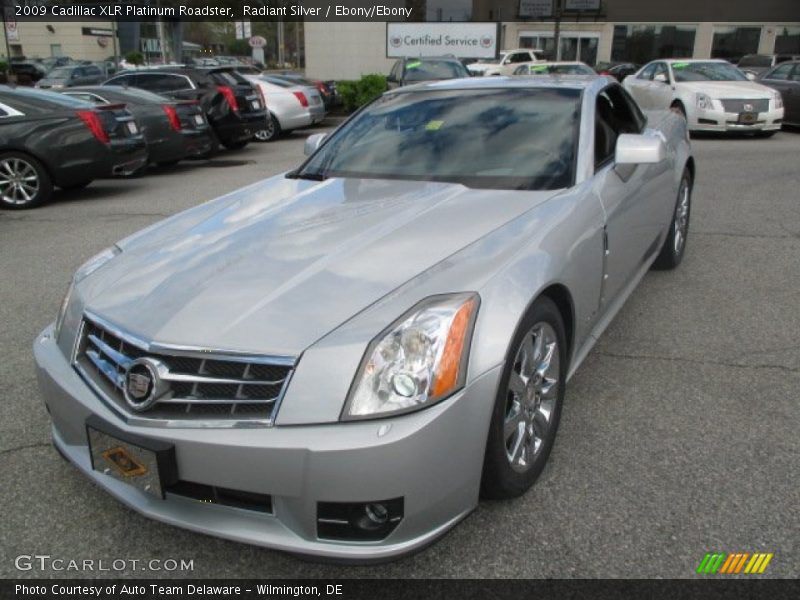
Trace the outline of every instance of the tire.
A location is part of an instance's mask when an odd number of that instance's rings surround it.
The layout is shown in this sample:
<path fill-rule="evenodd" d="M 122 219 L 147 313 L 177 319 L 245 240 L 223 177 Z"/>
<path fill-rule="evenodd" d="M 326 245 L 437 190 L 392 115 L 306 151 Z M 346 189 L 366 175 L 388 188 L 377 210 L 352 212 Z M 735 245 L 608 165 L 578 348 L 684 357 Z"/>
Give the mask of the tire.
<path fill-rule="evenodd" d="M 677 101 L 670 106 L 670 110 L 680 115 L 685 119 L 687 119 L 686 111 L 684 106 L 681 102 Z"/>
<path fill-rule="evenodd" d="M 59 186 L 61 190 L 68 191 L 75 191 L 80 190 L 85 188 L 91 184 L 93 180 L 89 180 L 87 181 L 83 181 L 76 183 L 67 185 L 63 185 Z"/>
<path fill-rule="evenodd" d="M 19 152 L 5 152 L 0 155 L 0 206 L 7 209 L 18 210 L 34 208 L 50 200 L 52 196 L 53 186 L 51 178 L 41 163 L 29 155 Z"/>
<path fill-rule="evenodd" d="M 656 270 L 668 270 L 676 268 L 683 261 L 689 230 L 689 225 L 691 210 L 692 179 L 688 169 L 684 170 L 673 215 L 669 228 L 669 232 L 657 257 L 652 266 Z"/>
<path fill-rule="evenodd" d="M 255 135 L 255 140 L 261 142 L 269 142 L 273 141 L 279 137 L 281 133 L 280 125 L 275 116 L 270 113 L 267 126 L 265 129 L 257 131 Z"/>
<path fill-rule="evenodd" d="M 562 317 L 556 305 L 547 297 L 538 298 L 521 321 L 510 344 L 494 405 L 486 447 L 481 485 L 481 497 L 492 499 L 504 499 L 520 496 L 532 486 L 542 472 L 553 446 L 559 422 L 564 397 L 567 368 L 566 335 Z M 544 377 L 538 377 L 545 364 Z"/>
<path fill-rule="evenodd" d="M 223 146 L 229 150 L 236 150 L 241 149 L 248 145 L 251 140 L 242 140 L 244 141 L 228 142 L 222 142 Z"/>

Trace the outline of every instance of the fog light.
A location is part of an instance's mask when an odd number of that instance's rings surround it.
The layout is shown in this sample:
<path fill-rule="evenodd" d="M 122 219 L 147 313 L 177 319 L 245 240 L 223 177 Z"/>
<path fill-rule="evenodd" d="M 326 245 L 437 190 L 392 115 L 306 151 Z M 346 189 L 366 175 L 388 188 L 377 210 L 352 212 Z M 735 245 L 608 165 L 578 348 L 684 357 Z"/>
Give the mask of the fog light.
<path fill-rule="evenodd" d="M 317 517 L 317 531 L 319 539 L 327 539 L 376 541 L 386 538 L 397 526 L 403 518 L 404 510 L 404 501 L 402 497 L 388 500 L 365 502 L 341 503 L 322 502 L 318 503 Z"/>
<path fill-rule="evenodd" d="M 365 505 L 365 518 L 359 519 L 358 526 L 365 529 L 375 529 L 383 526 L 388 521 L 388 511 L 387 507 L 380 503 L 370 503 Z"/>

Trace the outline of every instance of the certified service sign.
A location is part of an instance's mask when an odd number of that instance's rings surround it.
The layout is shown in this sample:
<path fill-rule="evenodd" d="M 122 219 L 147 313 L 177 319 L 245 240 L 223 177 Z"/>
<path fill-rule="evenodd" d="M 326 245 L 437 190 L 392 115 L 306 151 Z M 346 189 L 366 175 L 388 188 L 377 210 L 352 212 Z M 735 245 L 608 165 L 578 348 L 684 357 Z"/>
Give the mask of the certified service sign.
<path fill-rule="evenodd" d="M 493 58 L 497 56 L 498 25 L 494 23 L 429 23 L 387 22 L 386 55 L 390 58 L 437 56 L 454 56 L 458 58 Z"/>

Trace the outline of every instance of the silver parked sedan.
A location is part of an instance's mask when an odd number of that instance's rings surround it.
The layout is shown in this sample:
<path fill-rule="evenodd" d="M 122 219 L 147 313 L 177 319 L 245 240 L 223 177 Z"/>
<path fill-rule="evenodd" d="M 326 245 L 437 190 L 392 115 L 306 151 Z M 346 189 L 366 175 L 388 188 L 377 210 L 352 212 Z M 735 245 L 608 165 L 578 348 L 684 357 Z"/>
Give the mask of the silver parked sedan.
<path fill-rule="evenodd" d="M 311 156 L 296 170 L 255 184 L 172 217 L 121 241 L 79 268 L 56 321 L 33 344 L 40 382 L 57 449 L 101 488 L 146 516 L 196 531 L 298 553 L 357 560 L 386 559 L 418 549 L 444 533 L 476 508 L 480 497 L 507 498 L 523 494 L 540 475 L 553 445 L 568 380 L 649 267 L 672 268 L 680 263 L 686 247 L 694 166 L 683 118 L 667 111 L 643 114 L 617 82 L 608 78 L 470 78 L 403 88 L 379 98 L 327 138 L 312 136 L 306 143 Z"/>
<path fill-rule="evenodd" d="M 326 117 L 326 111 L 322 97 L 318 89 L 311 84 L 285 79 L 277 76 L 265 75 L 258 76 L 244 75 L 252 83 L 258 86 L 265 99 L 268 112 L 265 128 L 256 132 L 255 139 L 263 142 L 275 140 L 284 132 L 311 126 L 320 123 Z"/>

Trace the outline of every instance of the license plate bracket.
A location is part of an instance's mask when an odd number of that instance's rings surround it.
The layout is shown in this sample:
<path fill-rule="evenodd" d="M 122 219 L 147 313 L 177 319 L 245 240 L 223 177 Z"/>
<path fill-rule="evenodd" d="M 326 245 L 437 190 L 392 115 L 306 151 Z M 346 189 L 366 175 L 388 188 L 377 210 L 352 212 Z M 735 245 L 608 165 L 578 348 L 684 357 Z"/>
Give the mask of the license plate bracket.
<path fill-rule="evenodd" d="M 743 112 L 739 114 L 738 122 L 742 124 L 752 124 L 757 121 L 758 113 L 754 112 Z"/>
<path fill-rule="evenodd" d="M 92 469 L 105 474 L 159 498 L 164 498 L 166 488 L 178 481 L 174 445 L 165 442 L 150 439 L 123 431 L 93 415 L 86 420 L 85 425 L 90 454 Z"/>

